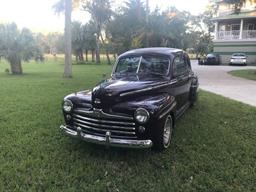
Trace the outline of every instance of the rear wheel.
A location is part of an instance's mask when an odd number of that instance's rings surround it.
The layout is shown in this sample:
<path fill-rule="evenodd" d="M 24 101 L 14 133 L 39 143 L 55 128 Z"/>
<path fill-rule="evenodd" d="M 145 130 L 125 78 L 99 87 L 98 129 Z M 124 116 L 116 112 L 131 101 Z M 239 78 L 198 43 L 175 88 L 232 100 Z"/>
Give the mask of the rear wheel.
<path fill-rule="evenodd" d="M 159 151 L 161 151 L 168 148 L 171 142 L 173 131 L 173 119 L 171 115 L 169 115 L 164 118 L 158 123 L 157 124 L 155 138 L 153 142 L 154 144 L 154 148 Z"/>
<path fill-rule="evenodd" d="M 197 100 L 197 89 L 196 88 L 192 88 L 191 86 L 190 90 L 189 97 L 190 106 L 194 106 L 194 105 Z"/>

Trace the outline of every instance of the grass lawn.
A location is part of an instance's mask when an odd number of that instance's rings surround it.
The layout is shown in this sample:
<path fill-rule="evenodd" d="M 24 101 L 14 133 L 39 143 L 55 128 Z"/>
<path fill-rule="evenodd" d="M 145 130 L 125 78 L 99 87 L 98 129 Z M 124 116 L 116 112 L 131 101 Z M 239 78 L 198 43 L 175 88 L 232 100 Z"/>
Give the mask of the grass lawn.
<path fill-rule="evenodd" d="M 0 96 L 1 100 L 0 119 L 0 191 L 89 191 L 93 192 L 102 191 L 121 192 L 138 191 L 142 192 L 177 191 L 187 192 L 196 191 L 214 191 L 237 192 L 256 191 L 256 108 L 246 105 L 206 92 L 201 91 L 197 105 L 190 109 L 186 113 L 178 122 L 171 147 L 163 153 L 157 153 L 150 150 L 139 150 L 109 149 L 69 138 L 59 133 L 59 126 L 63 121 L 61 110 L 61 101 L 66 94 L 76 91 L 90 88 L 97 82 L 101 80 L 103 72 L 109 74 L 112 66 L 104 65 L 75 65 L 73 69 L 74 79 L 62 79 L 63 65 L 63 60 L 55 61 L 51 60 L 44 63 L 28 63 L 24 64 L 25 75 L 19 76 L 14 76 L 3 73 L 8 66 L 3 60 L 0 64 Z"/>
<path fill-rule="evenodd" d="M 247 79 L 252 80 L 256 80 L 256 70 L 254 69 L 249 69 L 247 70 L 238 70 L 230 71 L 229 74 L 231 74 L 231 75 Z"/>

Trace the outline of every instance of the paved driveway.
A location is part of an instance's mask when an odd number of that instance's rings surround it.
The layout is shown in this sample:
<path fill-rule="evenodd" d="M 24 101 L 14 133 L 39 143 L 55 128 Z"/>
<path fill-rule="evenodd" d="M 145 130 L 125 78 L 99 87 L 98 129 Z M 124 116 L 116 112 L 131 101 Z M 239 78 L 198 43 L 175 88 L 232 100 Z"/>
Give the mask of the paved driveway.
<path fill-rule="evenodd" d="M 197 61 L 192 61 L 192 67 L 196 74 L 197 74 L 199 78 L 200 88 L 214 93 L 219 94 L 232 99 L 246 103 L 250 105 L 256 106 L 256 81 L 248 80 L 241 78 L 232 76 L 226 72 L 230 71 L 242 69 L 255 69 L 256 71 L 256 67 L 252 67 L 236 66 L 201 66 L 197 64 Z"/>

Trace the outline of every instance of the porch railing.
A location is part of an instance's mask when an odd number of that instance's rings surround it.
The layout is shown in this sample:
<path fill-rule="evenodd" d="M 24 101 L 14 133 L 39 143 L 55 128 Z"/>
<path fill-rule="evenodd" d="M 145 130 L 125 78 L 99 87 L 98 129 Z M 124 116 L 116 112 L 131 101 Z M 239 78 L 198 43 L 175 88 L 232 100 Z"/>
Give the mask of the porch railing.
<path fill-rule="evenodd" d="M 241 30 L 234 30 L 232 31 L 219 31 L 218 34 L 218 39 L 221 40 L 234 40 L 239 39 L 240 31 Z"/>
<path fill-rule="evenodd" d="M 256 30 L 244 30 L 242 36 L 243 39 L 256 39 Z"/>
<path fill-rule="evenodd" d="M 218 31 L 217 34 L 217 39 L 220 40 L 236 40 L 240 39 L 240 30 L 234 30 L 230 31 Z M 243 30 L 242 35 L 242 39 L 256 39 L 256 30 Z"/>

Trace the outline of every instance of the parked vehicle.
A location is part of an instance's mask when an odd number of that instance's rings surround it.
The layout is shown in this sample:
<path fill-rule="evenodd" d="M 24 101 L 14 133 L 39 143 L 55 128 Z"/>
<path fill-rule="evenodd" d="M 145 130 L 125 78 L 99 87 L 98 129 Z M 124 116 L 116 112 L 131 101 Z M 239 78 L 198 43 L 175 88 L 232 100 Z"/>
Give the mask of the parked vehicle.
<path fill-rule="evenodd" d="M 220 56 L 217 54 L 213 53 L 209 53 L 209 55 L 208 53 L 205 59 L 204 64 L 205 65 L 219 65 L 220 63 Z"/>
<path fill-rule="evenodd" d="M 169 48 L 143 48 L 129 51 L 119 56 L 112 72 L 111 78 L 100 83 L 92 89 L 71 94 L 65 97 L 63 103 L 63 112 L 66 125 L 61 125 L 60 128 L 64 133 L 89 142 L 110 146 L 140 148 L 148 148 L 153 146 L 155 149 L 162 150 L 167 148 L 171 141 L 174 126 L 177 120 L 185 111 L 191 105 L 195 102 L 197 97 L 198 81 L 197 77 L 192 71 L 188 55 L 181 50 Z"/>
<path fill-rule="evenodd" d="M 230 65 L 247 65 L 247 58 L 246 54 L 242 53 L 236 53 L 232 54 L 230 61 Z"/>

